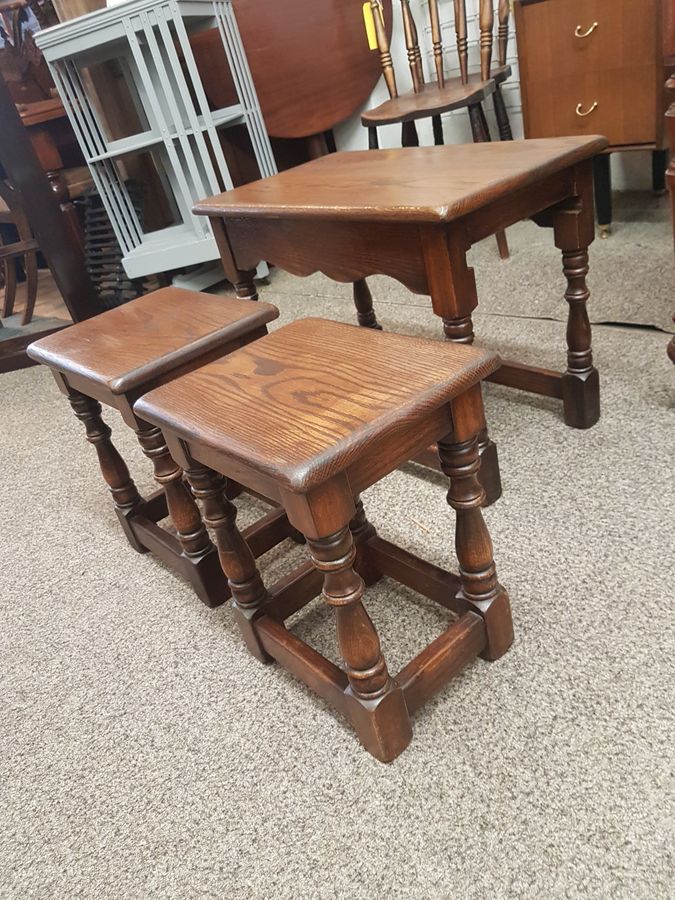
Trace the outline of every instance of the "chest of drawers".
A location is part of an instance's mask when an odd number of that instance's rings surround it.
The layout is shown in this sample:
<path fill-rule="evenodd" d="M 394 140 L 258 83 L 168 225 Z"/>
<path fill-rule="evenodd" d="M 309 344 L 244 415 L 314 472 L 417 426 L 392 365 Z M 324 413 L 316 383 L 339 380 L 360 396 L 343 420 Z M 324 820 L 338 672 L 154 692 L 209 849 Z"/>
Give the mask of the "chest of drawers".
<path fill-rule="evenodd" d="M 651 149 L 655 151 L 653 170 L 655 187 L 661 190 L 665 159 L 663 150 L 664 73 L 661 28 L 661 0 L 515 0 L 514 11 L 521 83 L 525 136 L 530 138 L 572 135 L 604 134 L 610 141 L 609 150 Z M 609 156 L 599 160 L 596 169 L 598 219 L 606 233 L 611 219 Z"/>

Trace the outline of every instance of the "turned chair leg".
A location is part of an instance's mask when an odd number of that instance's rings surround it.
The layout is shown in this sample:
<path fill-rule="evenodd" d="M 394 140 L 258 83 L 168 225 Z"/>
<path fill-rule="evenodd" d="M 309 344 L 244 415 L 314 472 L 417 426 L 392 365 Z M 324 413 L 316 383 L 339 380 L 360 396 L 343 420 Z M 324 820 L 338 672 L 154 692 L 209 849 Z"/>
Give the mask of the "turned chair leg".
<path fill-rule="evenodd" d="M 442 146 L 444 143 L 444 138 L 442 120 L 440 115 L 432 117 L 432 122 L 434 141 L 435 146 Z"/>
<path fill-rule="evenodd" d="M 595 204 L 600 238 L 604 239 L 611 235 L 613 214 L 612 207 L 611 170 L 610 159 L 610 154 L 606 153 L 597 155 L 593 160 Z"/>
<path fill-rule="evenodd" d="M 419 139 L 414 119 L 410 121 L 406 121 L 402 123 L 402 147 L 415 147 L 419 146 Z"/>
<path fill-rule="evenodd" d="M 141 497 L 130 475 L 127 465 L 110 439 L 111 429 L 101 418 L 101 406 L 99 402 L 70 388 L 68 395 L 69 402 L 76 416 L 85 425 L 86 437 L 96 450 L 102 475 L 111 492 L 115 509 L 126 536 L 131 546 L 140 553 L 146 552 L 146 548 L 140 544 L 131 527 L 130 519 L 142 501 Z"/>
<path fill-rule="evenodd" d="M 2 315 L 3 319 L 13 315 L 16 294 L 17 278 L 16 270 L 17 262 L 16 257 L 9 257 L 4 260 L 3 270 L 4 272 L 4 297 Z M 2 242 L 0 238 L 0 246 L 2 246 Z"/>
<path fill-rule="evenodd" d="M 567 283 L 565 298 L 569 305 L 567 329 L 567 369 L 562 379 L 562 386 L 565 423 L 573 427 L 582 428 L 592 427 L 600 418 L 599 374 L 593 365 L 591 342 L 591 329 L 587 307 L 587 303 L 590 293 L 585 279 L 589 269 L 587 247 L 562 251 L 564 273 Z"/>
<path fill-rule="evenodd" d="M 502 656 L 513 642 L 513 629 L 508 595 L 497 579 L 491 539 L 481 511 L 484 500 L 484 490 L 478 478 L 480 463 L 478 448 L 478 434 L 457 444 L 439 440 L 438 446 L 441 468 L 450 479 L 450 489 L 447 496 L 448 503 L 456 510 L 455 546 L 458 561 L 462 595 L 485 622 L 487 645 L 482 655 L 485 659 L 494 660 Z"/>
<path fill-rule="evenodd" d="M 225 495 L 226 483 L 224 478 L 207 467 L 195 466 L 186 470 L 186 475 L 195 497 L 203 503 L 204 522 L 214 531 L 221 567 L 227 578 L 232 596 L 232 605 L 237 623 L 246 644 L 251 653 L 262 662 L 268 662 L 270 658 L 263 648 L 255 631 L 254 621 L 261 613 L 263 605 L 269 598 L 257 567 L 254 556 L 236 525 L 237 509 Z"/>
<path fill-rule="evenodd" d="M 349 685 L 348 690 L 353 700 L 351 711 L 353 722 L 362 743 L 374 756 L 383 761 L 391 761 L 409 744 L 412 734 L 409 718 L 402 691 L 391 679 L 381 650 L 378 634 L 363 605 L 364 581 L 354 568 L 356 551 L 349 525 L 328 537 L 306 540 L 314 566 L 324 575 L 323 598 L 335 610 L 338 644 L 345 664 Z"/>
<path fill-rule="evenodd" d="M 504 101 L 501 89 L 501 85 L 497 84 L 494 91 L 493 100 L 494 109 L 501 141 L 512 141 L 513 137 L 508 114 Z"/>
<path fill-rule="evenodd" d="M 474 143 L 490 142 L 491 138 L 486 118 L 481 104 L 476 104 L 468 107 L 468 111 L 472 132 L 473 139 Z M 501 259 L 506 259 L 510 256 L 507 239 L 504 231 L 500 231 L 495 234 L 498 247 L 498 251 Z"/>
<path fill-rule="evenodd" d="M 372 126 L 368 128 L 368 149 L 379 149 L 379 143 L 378 139 L 377 128 Z"/>
<path fill-rule="evenodd" d="M 37 253 L 33 252 L 29 252 L 25 256 L 26 292 L 26 301 L 21 323 L 23 325 L 29 324 L 32 320 L 37 299 L 38 281 Z"/>
<path fill-rule="evenodd" d="M 353 299 L 357 314 L 357 321 L 360 326 L 380 330 L 382 329 L 377 320 L 373 305 L 372 295 L 365 279 L 361 279 L 353 283 Z"/>

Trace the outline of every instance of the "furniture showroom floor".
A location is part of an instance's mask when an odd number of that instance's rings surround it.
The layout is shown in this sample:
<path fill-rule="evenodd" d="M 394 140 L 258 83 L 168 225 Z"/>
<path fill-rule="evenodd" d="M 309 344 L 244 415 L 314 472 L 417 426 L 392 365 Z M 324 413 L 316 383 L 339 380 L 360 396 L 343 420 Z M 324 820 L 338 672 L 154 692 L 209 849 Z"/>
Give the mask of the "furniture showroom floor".
<path fill-rule="evenodd" d="M 589 432 L 565 428 L 558 403 L 487 384 L 485 391 L 488 422 L 500 456 L 504 495 L 487 513 L 500 578 L 511 596 L 516 636 L 512 650 L 494 665 L 477 660 L 414 718 L 414 742 L 394 764 L 385 767 L 361 749 L 350 726 L 278 667 L 263 667 L 246 651 L 226 607 L 211 612 L 168 569 L 129 548 L 114 515 L 91 448 L 46 370 L 35 368 L 2 376 L 0 452 L 3 463 L 0 662 L 0 897 L 255 898 L 664 898 L 672 896 L 673 728 L 672 668 L 675 651 L 671 604 L 673 592 L 673 367 L 665 355 L 669 336 L 653 330 L 595 325 L 593 344 L 601 379 L 602 419 Z M 478 338 L 506 355 L 558 369 L 564 364 L 564 306 L 559 255 L 550 242 L 534 246 L 535 225 L 523 224 L 509 230 L 512 260 L 500 263 L 492 240 L 478 247 L 481 306 L 474 320 Z M 672 245 L 667 222 L 656 222 L 650 235 L 628 216 L 610 240 L 591 247 L 591 316 L 613 320 L 612 305 L 666 327 L 665 298 L 672 298 Z M 365 494 L 366 513 L 383 535 L 440 564 L 452 564 L 452 518 L 443 477 L 409 465 Z M 444 611 L 385 581 L 365 594 L 392 672 L 443 629 Z M 276 272 L 260 297 L 281 307 L 280 324 L 309 313 L 352 322 L 351 291 L 317 276 L 301 281 Z M 386 329 L 435 335 L 440 329 L 425 300 L 380 279 L 371 280 L 378 316 Z M 298 615 L 297 633 L 334 659 L 334 631 L 319 599 Z M 128 428 L 113 430 L 142 490 L 153 490 L 148 466 Z M 261 560 L 268 579 L 306 552 L 288 542 Z M 241 523 L 261 511 L 251 499 L 241 500 Z M 540 297 L 555 282 L 561 297 Z M 541 275 L 544 264 L 559 275 Z"/>

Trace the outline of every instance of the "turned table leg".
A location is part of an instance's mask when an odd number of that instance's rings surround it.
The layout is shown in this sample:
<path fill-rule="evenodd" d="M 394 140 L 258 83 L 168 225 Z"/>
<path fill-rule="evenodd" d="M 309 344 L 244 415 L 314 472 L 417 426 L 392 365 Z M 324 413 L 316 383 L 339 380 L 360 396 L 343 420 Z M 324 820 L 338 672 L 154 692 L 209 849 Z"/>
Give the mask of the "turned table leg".
<path fill-rule="evenodd" d="M 452 443 L 439 441 L 438 447 L 442 470 L 451 479 L 447 500 L 456 512 L 455 544 L 463 596 L 484 620 L 488 644 L 482 654 L 487 660 L 495 660 L 504 654 L 513 641 L 513 629 L 508 595 L 497 579 L 491 539 L 481 511 L 484 500 L 484 490 L 478 478 L 480 463 L 478 448 L 478 435 L 454 444 L 455 438 L 451 436 Z"/>
<path fill-rule="evenodd" d="M 110 439 L 111 430 L 101 417 L 101 406 L 99 402 L 70 388 L 67 395 L 71 406 L 76 416 L 85 426 L 87 440 L 95 447 L 102 475 L 111 492 L 116 512 L 126 536 L 131 546 L 140 553 L 146 552 L 146 548 L 141 545 L 135 535 L 129 521 L 141 503 L 142 499 L 130 475 L 127 465 Z"/>
<path fill-rule="evenodd" d="M 268 662 L 270 658 L 263 648 L 255 631 L 254 623 L 268 597 L 252 552 L 236 525 L 237 509 L 225 494 L 226 483 L 224 478 L 206 467 L 196 466 L 186 470 L 186 475 L 195 497 L 203 503 L 204 522 L 214 531 L 221 566 L 228 580 L 232 596 L 232 603 L 236 620 L 245 642 L 251 653 L 262 662 Z"/>
<path fill-rule="evenodd" d="M 353 299 L 357 314 L 357 321 L 360 326 L 371 328 L 378 330 L 383 330 L 377 320 L 373 305 L 372 295 L 365 279 L 361 279 L 353 283 Z"/>
<path fill-rule="evenodd" d="M 213 551 L 214 547 L 205 528 L 199 509 L 189 489 L 183 481 L 183 471 L 171 457 L 163 435 L 159 428 L 142 423 L 136 434 L 144 455 L 153 463 L 155 481 L 163 488 L 166 497 L 168 510 L 174 525 L 185 556 L 191 559 L 198 559 Z"/>
<path fill-rule="evenodd" d="M 588 249 L 563 250 L 563 269 L 567 282 L 565 298 L 569 305 L 567 329 L 567 368 L 562 380 L 565 423 L 573 427 L 586 428 L 596 423 L 600 417 L 599 376 L 593 365 L 591 342 L 591 329 L 587 308 L 589 292 L 586 282 L 588 270 Z"/>
<path fill-rule="evenodd" d="M 306 539 L 314 566 L 324 575 L 323 597 L 335 611 L 338 642 L 349 682 L 349 690 L 354 701 L 351 711 L 356 730 L 364 746 L 380 760 L 389 761 L 399 754 L 411 740 L 412 732 L 402 692 L 390 677 L 381 650 L 378 634 L 363 605 L 364 581 L 354 568 L 356 552 L 350 528 L 346 526 L 332 535 L 316 539 Z"/>
<path fill-rule="evenodd" d="M 490 506 L 502 495 L 502 488 L 498 457 L 497 446 L 489 436 L 487 427 L 483 427 L 479 433 L 478 444 L 481 462 L 480 467 L 480 481 L 485 491 L 484 506 Z M 460 343 L 473 344 L 474 336 L 472 320 L 470 315 L 455 319 L 443 319 L 445 338 Z"/>

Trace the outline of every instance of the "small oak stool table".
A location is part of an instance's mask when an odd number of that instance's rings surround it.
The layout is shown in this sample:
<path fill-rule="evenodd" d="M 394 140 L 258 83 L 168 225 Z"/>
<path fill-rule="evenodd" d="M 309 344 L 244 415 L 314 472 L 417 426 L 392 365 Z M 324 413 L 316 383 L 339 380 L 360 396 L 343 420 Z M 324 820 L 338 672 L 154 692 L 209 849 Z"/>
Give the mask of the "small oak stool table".
<path fill-rule="evenodd" d="M 590 325 L 587 310 L 588 247 L 594 238 L 593 193 L 593 157 L 608 146 L 605 137 L 593 136 L 336 153 L 197 203 L 195 213 L 209 215 L 228 279 L 248 281 L 261 258 L 298 276 L 320 271 L 336 281 L 354 282 L 354 297 L 360 325 L 378 327 L 369 291 L 362 279 L 374 274 L 389 275 L 417 294 L 430 295 L 434 313 L 442 319 L 445 337 L 456 342 L 473 342 L 472 313 L 478 303 L 474 272 L 466 263 L 470 246 L 529 216 L 539 225 L 552 227 L 556 246 L 561 250 L 567 286 L 565 298 L 569 306 L 567 333 L 567 368 L 563 373 L 505 360 L 490 381 L 563 400 L 565 423 L 578 429 L 592 426 L 599 418 L 599 378 L 592 361 Z M 493 474 L 485 481 L 491 501 L 500 495 L 495 449 L 486 434 L 480 437 L 484 471 L 488 461 Z"/>
<path fill-rule="evenodd" d="M 216 606 L 230 597 L 216 551 L 203 524 L 198 507 L 183 479 L 183 472 L 170 456 L 161 431 L 136 417 L 132 405 L 143 393 L 266 334 L 266 323 L 278 317 L 278 310 L 271 305 L 166 287 L 35 342 L 26 349 L 29 356 L 49 367 L 76 415 L 85 425 L 87 439 L 96 449 L 103 477 L 110 489 L 115 508 L 130 545 L 140 553 L 151 551 L 191 583 L 199 597 L 209 606 Z M 110 439 L 111 429 L 101 419 L 101 402 L 120 411 L 123 420 L 135 430 L 143 452 L 151 460 L 160 490 L 145 500 L 140 495 L 121 456 Z M 258 555 L 284 538 L 287 521 L 279 509 L 253 525 L 251 537 Z M 170 514 L 178 538 L 156 524 Z M 224 481 L 220 478 L 213 489 L 224 489 Z"/>
<path fill-rule="evenodd" d="M 135 405 L 137 416 L 162 428 L 173 457 L 182 465 L 196 495 L 203 500 L 205 520 L 215 533 L 223 568 L 228 577 L 237 621 L 249 650 L 262 662 L 273 658 L 350 718 L 363 744 L 378 760 L 391 761 L 407 746 L 412 735 L 409 716 L 477 654 L 492 661 L 506 652 L 513 638 L 509 599 L 497 579 L 490 538 L 480 509 L 485 494 L 479 480 L 478 435 L 485 424 L 479 381 L 497 370 L 500 360 L 494 353 L 465 346 L 389 334 L 318 319 L 304 319 L 284 327 L 258 341 L 146 394 Z M 366 517 L 358 495 L 432 442 L 437 440 L 441 466 L 451 481 L 447 500 L 456 511 L 456 548 L 460 576 L 455 576 L 378 537 Z M 364 584 L 372 584 L 387 575 L 456 612 L 457 620 L 393 678 L 388 673 L 377 632 L 363 605 Z M 306 537 L 311 561 L 266 590 L 253 558 L 235 525 L 236 509 L 223 493 L 209 490 L 213 470 L 282 504 L 291 524 Z M 338 644 L 347 671 L 343 671 L 288 631 L 283 622 L 322 590 L 325 600 L 335 610 Z M 363 359 L 368 359 L 371 378 L 362 379 Z"/>

